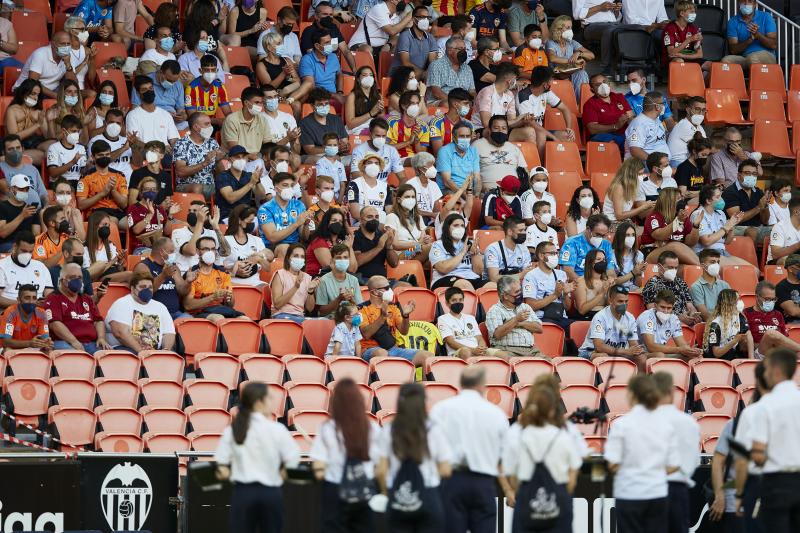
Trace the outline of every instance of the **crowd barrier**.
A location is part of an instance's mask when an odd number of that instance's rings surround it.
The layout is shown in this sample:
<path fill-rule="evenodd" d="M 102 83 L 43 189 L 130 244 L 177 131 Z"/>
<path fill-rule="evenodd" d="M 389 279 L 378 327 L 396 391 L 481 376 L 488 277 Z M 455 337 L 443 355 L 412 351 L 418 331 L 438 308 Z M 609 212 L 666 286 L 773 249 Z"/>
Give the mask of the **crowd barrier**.
<path fill-rule="evenodd" d="M 189 452 L 177 454 L 141 454 L 81 453 L 74 455 L 55 453 L 20 453 L 0 454 L 0 533 L 15 531 L 52 531 L 56 533 L 81 529 L 107 532 L 148 530 L 157 533 L 229 533 L 227 527 L 231 487 L 225 485 L 208 491 L 193 475 L 183 478 L 179 489 L 179 459 L 209 460 L 211 454 Z M 573 501 L 574 516 L 573 533 L 612 533 L 616 530 L 611 476 L 601 483 L 592 479 L 593 468 L 602 462 L 598 458 L 586 461 L 580 475 Z M 315 533 L 319 531 L 320 511 L 320 485 L 312 480 L 310 468 L 306 466 L 290 473 L 290 481 L 284 485 L 285 513 L 285 533 Z M 691 520 L 693 526 L 698 523 L 703 510 L 702 486 L 710 475 L 709 456 L 704 456 L 703 464 L 695 473 L 696 486 L 691 492 Z M 504 510 L 498 517 L 498 533 L 510 533 L 512 512 L 498 499 Z M 375 533 L 384 533 L 386 529 L 380 522 L 375 528 Z M 691 531 L 703 533 L 703 527 Z"/>

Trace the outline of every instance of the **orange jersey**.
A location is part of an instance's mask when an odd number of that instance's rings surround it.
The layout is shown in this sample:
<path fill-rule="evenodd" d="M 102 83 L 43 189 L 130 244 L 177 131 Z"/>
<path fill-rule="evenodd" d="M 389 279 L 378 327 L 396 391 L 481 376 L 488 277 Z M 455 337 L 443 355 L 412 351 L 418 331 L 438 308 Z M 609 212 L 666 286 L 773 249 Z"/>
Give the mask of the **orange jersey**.
<path fill-rule="evenodd" d="M 40 336 L 49 337 L 49 332 L 48 323 L 45 312 L 42 308 L 37 307 L 27 321 L 24 320 L 18 304 L 6 308 L 0 317 L 0 323 L 2 323 L 3 331 L 0 338 L 18 340 L 24 341 L 33 339 Z"/>
<path fill-rule="evenodd" d="M 397 305 L 388 305 L 387 316 L 384 327 L 388 327 L 392 338 L 397 338 L 397 331 L 403 320 L 401 313 Z M 360 308 L 360 312 L 363 326 L 376 322 L 379 318 L 381 313 L 380 307 L 373 305 L 366 301 Z M 375 334 L 373 338 L 360 340 L 362 349 L 363 350 L 374 347 L 378 347 L 378 342 L 374 340 Z"/>
<path fill-rule="evenodd" d="M 533 69 L 538 66 L 548 66 L 548 59 L 546 54 L 542 49 L 534 50 L 526 46 L 522 50 L 513 60 L 514 65 L 521 67 L 522 72 L 531 73 Z"/>
<path fill-rule="evenodd" d="M 33 252 L 33 259 L 43 261 L 52 257 L 61 252 L 62 246 L 65 240 L 69 238 L 69 235 L 64 233 L 60 234 L 58 242 L 53 242 L 46 231 L 36 237 Z M 63 263 L 63 258 L 59 263 L 59 264 Z"/>
<path fill-rule="evenodd" d="M 117 178 L 114 190 L 126 197 L 128 194 L 128 189 L 125 177 L 121 173 L 110 172 L 106 174 L 100 174 L 98 171 L 85 176 L 78 181 L 76 193 L 76 198 L 81 199 L 91 198 L 101 192 L 114 174 Z M 84 214 L 88 217 L 90 213 L 99 208 L 122 209 L 110 194 L 102 198 L 90 207 L 84 210 Z"/>
<path fill-rule="evenodd" d="M 194 298 L 199 299 L 209 296 L 218 290 L 227 290 L 232 288 L 232 283 L 230 275 L 219 268 L 215 267 L 208 273 L 203 273 L 197 270 L 197 278 L 192 282 L 190 290 Z M 222 299 L 211 302 L 208 306 L 218 305 L 222 305 Z M 193 313 L 203 312 L 203 309 L 196 309 Z"/>

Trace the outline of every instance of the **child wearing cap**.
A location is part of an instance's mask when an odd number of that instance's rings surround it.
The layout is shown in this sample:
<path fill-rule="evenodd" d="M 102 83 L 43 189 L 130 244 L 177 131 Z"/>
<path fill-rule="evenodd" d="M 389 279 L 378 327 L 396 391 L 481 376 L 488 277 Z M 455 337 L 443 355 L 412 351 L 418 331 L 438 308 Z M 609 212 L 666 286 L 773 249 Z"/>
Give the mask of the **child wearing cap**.
<path fill-rule="evenodd" d="M 546 168 L 542 166 L 538 166 L 530 169 L 530 188 L 522 193 L 520 197 L 522 204 L 522 215 L 527 225 L 533 224 L 533 205 L 540 201 L 546 201 L 550 206 L 550 212 L 553 217 L 553 226 L 561 226 L 561 221 L 555 217 L 556 211 L 556 200 L 554 196 L 547 191 L 549 184 L 549 174 Z"/>
<path fill-rule="evenodd" d="M 518 194 L 520 186 L 520 182 L 518 178 L 511 175 L 507 175 L 498 182 L 498 188 L 488 193 L 484 202 L 484 209 L 481 216 L 481 225 L 482 229 L 502 229 L 503 221 L 511 215 L 522 218 L 522 204 Z"/>

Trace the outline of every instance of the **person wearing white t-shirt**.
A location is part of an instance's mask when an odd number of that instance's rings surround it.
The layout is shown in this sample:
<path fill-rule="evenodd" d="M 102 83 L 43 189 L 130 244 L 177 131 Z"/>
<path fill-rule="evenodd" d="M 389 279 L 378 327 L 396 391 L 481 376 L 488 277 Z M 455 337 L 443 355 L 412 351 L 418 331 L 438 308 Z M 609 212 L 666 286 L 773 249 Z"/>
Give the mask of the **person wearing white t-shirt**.
<path fill-rule="evenodd" d="M 107 342 L 116 349 L 128 349 L 136 353 L 150 349 L 173 350 L 175 343 L 175 327 L 169 312 L 165 305 L 153 299 L 153 279 L 149 272 L 136 272 L 131 276 L 130 285 L 131 293 L 115 301 L 108 310 L 106 318 Z"/>
<path fill-rule="evenodd" d="M 559 260 L 558 250 L 555 244 L 548 242 L 541 242 L 536 249 L 536 256 L 538 260 L 538 266 L 526 274 L 522 282 L 524 302 L 530 306 L 541 321 L 558 325 L 568 334 L 569 327 L 573 321 L 567 317 L 566 310 L 572 306 L 573 292 L 576 284 L 568 281 L 566 273 L 558 268 Z"/>
<path fill-rule="evenodd" d="M 79 118 L 72 115 L 66 115 L 61 122 L 60 140 L 50 145 L 47 151 L 47 170 L 51 181 L 61 177 L 75 184 L 81 177 L 81 172 L 86 165 L 86 149 L 79 142 L 82 125 Z"/>
<path fill-rule="evenodd" d="M 790 213 L 788 205 L 792 197 L 792 184 L 788 179 L 782 178 L 774 178 L 770 184 L 769 190 L 772 192 L 772 201 L 768 202 L 769 217 L 767 225 L 771 226 L 789 219 Z"/>
<path fill-rule="evenodd" d="M 575 133 L 572 128 L 573 118 L 569 108 L 558 97 L 554 92 L 550 90 L 553 77 L 551 68 L 543 66 L 536 66 L 531 72 L 531 82 L 528 88 L 520 91 L 517 96 L 517 113 L 520 117 L 524 117 L 534 128 L 536 132 L 536 142 L 540 155 L 540 159 L 544 162 L 546 141 L 575 141 Z M 544 116 L 548 106 L 558 110 L 563 116 L 567 129 L 550 131 L 544 128 Z"/>
<path fill-rule="evenodd" d="M 299 152 L 300 147 L 298 143 L 300 135 L 296 120 L 292 114 L 279 110 L 279 95 L 277 89 L 271 86 L 267 86 L 263 88 L 264 110 L 263 114 L 267 121 L 273 142 L 280 145 L 285 145 L 290 148 L 294 148 Z M 294 166 L 299 165 L 299 161 Z"/>
<path fill-rule="evenodd" d="M 233 285 L 247 285 L 258 286 L 264 283 L 260 278 L 259 271 L 270 269 L 270 263 L 274 257 L 273 252 L 265 248 L 262 239 L 253 234 L 255 228 L 256 208 L 246 205 L 239 205 L 234 208 L 230 214 L 225 238 L 230 248 L 229 263 L 236 261 L 236 270 L 231 272 Z"/>
<path fill-rule="evenodd" d="M 352 226 L 356 226 L 360 218 L 360 210 L 367 206 L 375 207 L 378 211 L 381 221 L 385 221 L 386 214 L 391 211 L 393 200 L 393 192 L 389 189 L 386 181 L 381 181 L 377 179 L 384 167 L 384 160 L 377 154 L 368 152 L 360 162 L 359 169 L 363 175 L 350 181 L 347 187 L 346 199 L 351 217 Z"/>
<path fill-rule="evenodd" d="M 411 157 L 411 166 L 414 170 L 416 175 L 406 182 L 416 190 L 417 194 L 417 208 L 420 214 L 428 223 L 436 217 L 436 213 L 439 209 L 435 209 L 436 203 L 442 196 L 442 192 L 435 180 L 437 172 L 435 165 L 436 161 L 434 156 L 428 152 L 424 151 L 418 153 Z"/>
<path fill-rule="evenodd" d="M 358 48 L 372 53 L 372 49 L 378 49 L 403 30 L 410 26 L 413 19 L 413 10 L 410 4 L 406 4 L 406 10 L 402 13 L 397 13 L 397 7 L 403 0 L 386 0 L 369 9 L 348 43 L 352 51 Z"/>
<path fill-rule="evenodd" d="M 376 117 L 370 121 L 369 125 L 370 139 L 365 143 L 356 144 L 352 152 L 352 156 L 350 164 L 350 176 L 351 180 L 362 175 L 359 166 L 361 161 L 367 154 L 372 153 L 380 155 L 384 159 L 384 164 L 381 172 L 376 178 L 381 181 L 387 181 L 390 173 L 394 173 L 401 183 L 404 178 L 403 171 L 403 163 L 396 148 L 387 143 L 388 123 L 384 117 Z"/>
<path fill-rule="evenodd" d="M 555 197 L 547 190 L 549 183 L 549 173 L 545 167 L 541 166 L 537 166 L 530 170 L 530 188 L 521 194 L 520 198 L 522 205 L 522 217 L 529 226 L 533 223 L 533 207 L 536 202 L 545 201 L 549 203 L 551 207 L 550 211 L 553 216 L 553 224 L 556 226 L 562 226 L 562 221 L 555 216 L 557 206 Z"/>
<path fill-rule="evenodd" d="M 659 152 L 653 152 L 648 155 L 646 164 L 649 171 L 649 175 L 645 176 L 639 180 L 639 185 L 637 195 L 633 206 L 638 207 L 646 202 L 653 202 L 657 200 L 662 189 L 669 188 L 673 188 L 678 189 L 677 182 L 672 178 L 673 170 L 669 163 L 669 155 Z M 646 217 L 652 210 L 641 211 L 640 216 Z"/>
<path fill-rule="evenodd" d="M 658 292 L 655 298 L 654 307 L 643 312 L 637 319 L 637 324 L 640 340 L 652 357 L 662 357 L 677 356 L 685 360 L 689 360 L 702 356 L 702 350 L 698 348 L 689 346 L 684 339 L 680 320 L 673 312 L 676 297 L 672 291 L 666 289 Z M 670 339 L 673 343 L 669 344 Z"/>
<path fill-rule="evenodd" d="M 124 175 L 128 184 L 130 183 L 130 178 L 133 171 L 131 164 L 132 154 L 130 143 L 127 138 L 121 135 L 122 127 L 124 123 L 124 115 L 119 109 L 110 109 L 106 114 L 105 127 L 104 131 L 90 140 L 87 145 L 89 152 L 94 143 L 99 140 L 103 140 L 107 142 L 111 148 L 111 156 L 112 162 L 110 167 Z"/>
<path fill-rule="evenodd" d="M 21 231 L 16 234 L 15 242 L 10 255 L 0 260 L 0 307 L 5 308 L 17 304 L 18 292 L 19 287 L 28 284 L 36 287 L 38 299 L 43 299 L 53 292 L 53 284 L 49 270 L 42 262 L 32 259 L 32 255 L 34 248 L 35 240 L 32 234 L 26 231 Z"/>
<path fill-rule="evenodd" d="M 484 253 L 488 279 L 493 282 L 497 282 L 501 276 L 508 275 L 516 276 L 521 280 L 534 267 L 531 263 L 531 255 L 525 245 L 527 239 L 524 222 L 516 216 L 510 216 L 503 221 L 504 238 L 487 246 Z"/>
<path fill-rule="evenodd" d="M 150 61 L 154 63 L 160 68 L 163 63 L 168 60 L 175 60 L 176 56 L 172 52 L 175 42 L 171 29 L 165 26 L 157 27 L 155 39 L 156 47 L 145 51 L 140 58 L 138 62 Z"/>
<path fill-rule="evenodd" d="M 339 155 L 339 139 L 335 133 L 326 133 L 323 138 L 325 154 L 316 161 L 316 176 L 328 176 L 332 178 L 334 187 L 333 190 L 335 199 L 342 202 L 345 194 L 348 181 L 345 168 Z"/>
<path fill-rule="evenodd" d="M 196 244 L 201 237 L 207 237 L 215 240 L 219 251 L 217 262 L 219 264 L 219 256 L 227 257 L 230 253 L 230 248 L 219 229 L 219 208 L 215 207 L 211 215 L 205 203 L 199 200 L 195 200 L 189 205 L 187 219 L 188 227 L 182 227 L 173 231 L 172 238 L 176 252 L 176 259 L 175 263 L 179 268 L 182 274 L 184 274 L 199 263 L 199 259 Z"/>
<path fill-rule="evenodd" d="M 587 359 L 604 356 L 626 357 L 636 362 L 642 372 L 645 372 L 645 363 L 648 355 L 643 347 L 639 342 L 639 336 L 636 321 L 632 314 L 627 311 L 629 298 L 629 292 L 625 287 L 613 284 L 609 290 L 608 299 L 609 305 L 596 313 L 592 319 L 588 333 L 584 342 L 579 349 L 579 356 Z"/>
<path fill-rule="evenodd" d="M 705 130 L 702 125 L 705 117 L 706 109 L 706 103 L 704 98 L 700 97 L 690 97 L 686 103 L 687 116 L 676 124 L 670 132 L 667 141 L 671 156 L 670 163 L 672 167 L 676 168 L 688 158 L 688 142 L 693 139 L 696 133 L 700 133 L 704 139 L 707 137 Z"/>
<path fill-rule="evenodd" d="M 525 141 L 536 142 L 537 133 L 534 128 L 529 124 L 531 117 L 524 115 L 518 115 L 515 103 L 515 98 L 512 89 L 516 87 L 519 71 L 519 67 L 510 62 L 498 63 L 494 68 L 495 81 L 481 90 L 475 98 L 472 117 L 472 122 L 476 129 L 482 129 L 492 116 L 503 115 L 508 119 L 510 134 L 509 139 L 513 141 Z M 501 55 L 501 51 L 497 50 L 495 55 Z"/>
<path fill-rule="evenodd" d="M 31 77 L 31 73 L 36 73 L 36 78 L 41 84 L 42 95 L 47 98 L 56 98 L 60 82 L 63 78 L 76 79 L 73 71 L 68 71 L 63 58 L 69 56 L 70 46 L 70 35 L 66 32 L 60 31 L 53 34 L 52 41 L 45 46 L 36 49 L 27 59 L 16 82 L 11 90 L 16 90 L 22 82 Z M 21 33 L 17 37 L 22 37 Z"/>
<path fill-rule="evenodd" d="M 446 347 L 448 356 L 454 356 L 466 360 L 471 357 L 496 356 L 502 350 L 488 348 L 474 316 L 463 312 L 464 306 L 464 292 L 458 287 L 449 287 L 445 292 L 445 300 L 447 304 L 447 313 L 441 314 L 437 319 L 437 327 Z M 504 354 L 500 357 L 508 358 L 511 354 Z"/>
<path fill-rule="evenodd" d="M 793 197 L 788 204 L 788 208 L 790 215 L 788 220 L 776 224 L 772 227 L 768 255 L 768 262 L 774 262 L 778 264 L 783 264 L 789 255 L 798 253 L 800 249 L 800 197 Z"/>
<path fill-rule="evenodd" d="M 549 242 L 558 247 L 558 238 L 556 230 L 548 225 L 553 222 L 552 206 L 546 201 L 538 201 L 534 203 L 532 211 L 533 217 L 533 224 L 527 227 L 525 244 L 531 253 L 534 253 L 538 245 L 542 242 Z"/>
<path fill-rule="evenodd" d="M 128 112 L 126 119 L 126 129 L 128 136 L 139 142 L 144 143 L 155 140 L 161 141 L 170 151 L 180 136 L 172 117 L 168 112 L 155 105 L 155 92 L 153 88 L 153 80 L 146 76 L 137 76 L 134 81 L 134 88 L 141 98 L 141 105 Z"/>
<path fill-rule="evenodd" d="M 86 30 L 86 22 L 81 18 L 77 16 L 69 16 L 64 23 L 64 30 L 70 34 L 71 41 L 70 45 L 69 64 L 74 72 L 81 91 L 86 90 L 85 79 L 89 69 L 89 60 L 87 56 L 87 49 L 84 45 L 88 42 L 89 34 Z"/>

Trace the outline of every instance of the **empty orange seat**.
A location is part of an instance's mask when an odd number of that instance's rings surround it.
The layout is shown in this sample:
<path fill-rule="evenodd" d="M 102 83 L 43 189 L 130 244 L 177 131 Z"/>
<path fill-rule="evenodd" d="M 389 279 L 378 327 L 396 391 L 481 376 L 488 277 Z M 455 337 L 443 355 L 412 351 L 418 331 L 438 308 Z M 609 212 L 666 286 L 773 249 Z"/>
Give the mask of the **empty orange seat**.
<path fill-rule="evenodd" d="M 669 64 L 668 91 L 670 98 L 674 98 L 678 96 L 703 96 L 705 89 L 705 82 L 701 68 L 700 63 L 678 62 L 673 61 Z"/>
<path fill-rule="evenodd" d="M 705 412 L 709 413 L 722 414 L 733 417 L 737 413 L 740 396 L 738 392 L 733 388 L 729 386 L 705 385 L 701 384 L 695 388 L 695 399 L 701 401 Z"/>
<path fill-rule="evenodd" d="M 108 378 L 96 378 L 94 382 L 97 392 L 98 399 L 103 406 L 110 407 L 128 407 L 134 409 L 138 407 L 139 397 L 140 391 L 137 382 Z"/>
<path fill-rule="evenodd" d="M 204 433 L 221 433 L 231 423 L 231 416 L 229 412 L 223 409 L 215 408 L 202 408 L 191 406 L 185 409 L 188 419 L 192 427 L 193 431 Z"/>
<path fill-rule="evenodd" d="M 781 65 L 777 64 L 750 64 L 750 71 L 749 88 L 752 101 L 753 93 L 757 91 L 775 91 L 779 93 L 784 102 L 786 99 L 786 83 Z"/>
<path fill-rule="evenodd" d="M 256 353 L 242 354 L 239 358 L 247 380 L 252 380 L 259 381 L 271 384 L 274 383 L 278 384 L 283 383 L 285 367 L 284 363 L 280 358 L 269 355 Z"/>
<path fill-rule="evenodd" d="M 754 151 L 758 151 L 772 156 L 790 159 L 795 157 L 794 152 L 790 145 L 788 129 L 785 122 L 778 120 L 766 120 L 760 119 L 755 121 L 752 147 Z"/>
<path fill-rule="evenodd" d="M 225 352 L 236 356 L 246 353 L 252 353 L 261 351 L 262 339 L 262 331 L 258 324 L 249 320 L 235 319 L 225 319 L 217 323 L 220 335 L 220 349 Z"/>
<path fill-rule="evenodd" d="M 213 381 L 205 379 L 191 379 L 184 382 L 185 391 L 189 398 L 191 405 L 198 407 L 220 408 L 227 409 L 229 401 L 229 390 L 227 384 L 217 381 Z"/>
<path fill-rule="evenodd" d="M 389 410 L 396 413 L 397 407 L 397 400 L 401 384 L 399 383 L 385 383 L 381 381 L 376 381 L 370 384 L 371 387 L 374 391 L 379 410 Z"/>
<path fill-rule="evenodd" d="M 327 319 L 317 319 L 313 320 L 305 320 L 302 324 L 303 333 L 306 341 L 310 347 L 313 354 L 319 357 L 324 357 L 327 353 L 327 348 L 330 341 L 333 330 L 336 324 L 333 320 Z"/>
<path fill-rule="evenodd" d="M 139 381 L 139 384 L 144 404 L 151 407 L 181 408 L 183 404 L 184 394 L 182 383 L 170 380 L 163 380 L 144 378 Z"/>
<path fill-rule="evenodd" d="M 225 383 L 229 390 L 236 390 L 239 382 L 240 372 L 241 367 L 237 358 L 225 353 L 220 353 L 212 352 L 210 353 L 197 353 L 195 359 L 196 372 L 199 378 L 211 379 Z"/>
<path fill-rule="evenodd" d="M 619 146 L 613 142 L 602 142 L 590 141 L 587 143 L 586 156 L 586 175 L 591 176 L 595 173 L 609 173 L 614 174 L 620 166 L 622 161 Z"/>
<path fill-rule="evenodd" d="M 283 359 L 289 376 L 289 380 L 296 383 L 312 383 L 325 384 L 327 380 L 327 374 L 328 368 L 326 362 L 316 356 L 296 355 L 290 355 Z"/>
<path fill-rule="evenodd" d="M 757 120 L 765 120 L 786 123 L 786 114 L 784 106 L 784 97 L 781 93 L 774 91 L 752 91 L 749 109 L 749 121 L 754 122 Z"/>
<path fill-rule="evenodd" d="M 141 361 L 137 355 L 124 350 L 100 350 L 94 354 L 100 371 L 103 377 L 115 379 L 119 379 L 131 381 L 136 381 L 140 376 Z"/>
<path fill-rule="evenodd" d="M 693 359 L 689 364 L 700 385 L 711 385 L 728 386 L 732 385 L 734 370 L 732 365 L 729 361 L 721 359 L 709 359 L 705 358 L 701 359 Z"/>
<path fill-rule="evenodd" d="M 142 429 L 143 419 L 142 414 L 135 410 L 130 408 L 108 407 L 98 407 L 95 412 L 102 431 L 109 433 L 118 433 L 139 435 Z"/>
<path fill-rule="evenodd" d="M 425 363 L 425 375 L 434 381 L 442 383 L 447 383 L 455 386 L 460 387 L 460 380 L 462 372 L 468 363 L 459 357 L 436 357 L 434 358 L 428 358 Z"/>
<path fill-rule="evenodd" d="M 740 125 L 748 125 L 750 122 L 745 120 L 742 114 L 740 103 L 740 98 L 736 95 L 734 91 L 726 89 L 706 89 L 706 97 L 707 107 L 706 122 L 711 125 L 721 125 L 725 124 Z"/>
<path fill-rule="evenodd" d="M 406 288 L 398 288 L 395 292 L 398 304 L 406 308 L 413 300 L 415 307 L 408 317 L 412 320 L 431 322 L 435 321 L 436 317 L 436 311 L 437 297 L 433 292 L 425 288 L 419 287 L 410 287 Z"/>
<path fill-rule="evenodd" d="M 96 416 L 91 410 L 82 408 L 65 408 L 58 406 L 53 406 L 48 416 L 53 422 L 58 437 L 62 444 L 62 452 L 65 444 L 68 447 L 80 447 L 89 445 L 93 443 L 95 434 Z"/>
<path fill-rule="evenodd" d="M 520 384 L 531 384 L 540 375 L 545 375 L 554 373 L 555 369 L 553 363 L 545 359 L 540 359 L 520 357 L 514 357 L 509 360 L 514 374 Z"/>
<path fill-rule="evenodd" d="M 561 383 L 565 385 L 570 384 L 579 384 L 594 385 L 596 374 L 596 368 L 594 364 L 586 359 L 571 357 L 558 357 L 553 359 L 556 372 L 559 375 Z"/>
<path fill-rule="evenodd" d="M 146 449 L 153 453 L 166 453 L 185 452 L 190 450 L 191 446 L 189 439 L 185 436 L 181 434 L 169 434 L 165 433 L 159 434 L 155 434 L 151 431 L 143 435 Z"/>
<path fill-rule="evenodd" d="M 294 409 L 327 411 L 330 398 L 330 391 L 326 386 L 319 383 L 301 383 L 287 382 L 285 385 L 289 398 Z"/>
<path fill-rule="evenodd" d="M 422 382 L 425 389 L 426 403 L 427 409 L 429 410 L 437 403 L 441 401 L 452 397 L 458 395 L 458 389 L 454 386 L 446 383 L 428 382 Z M 487 385 L 487 388 L 495 387 L 491 385 Z"/>
<path fill-rule="evenodd" d="M 648 373 L 661 372 L 666 372 L 672 375 L 674 384 L 684 390 L 687 390 L 690 382 L 691 368 L 687 363 L 679 359 L 669 358 L 661 359 L 648 359 L 646 364 Z"/>
<path fill-rule="evenodd" d="M 729 284 L 732 289 L 742 294 L 754 294 L 756 285 L 758 282 L 758 271 L 756 267 L 751 265 L 727 265 L 721 269 L 721 278 Z"/>
<path fill-rule="evenodd" d="M 327 364 L 334 381 L 349 377 L 359 384 L 367 384 L 369 381 L 369 375 L 370 371 L 368 363 L 362 359 L 349 356 L 340 356 L 327 359 Z"/>
<path fill-rule="evenodd" d="M 259 324 L 266 339 L 268 349 L 268 353 L 279 356 L 295 353 L 299 353 L 302 351 L 303 335 L 303 330 L 301 325 L 289 320 L 282 320 L 264 319 Z"/>
<path fill-rule="evenodd" d="M 47 415 L 51 389 L 50 385 L 47 381 L 42 379 L 10 376 L 5 378 L 5 385 L 7 393 L 13 405 L 7 407 L 18 420 L 35 427 L 39 426 L 39 417 Z"/>
<path fill-rule="evenodd" d="M 91 381 L 83 379 L 65 378 L 58 377 L 50 379 L 50 383 L 55 404 L 65 407 L 78 407 L 90 409 L 94 409 L 96 389 L 94 385 Z"/>
<path fill-rule="evenodd" d="M 547 141 L 545 152 L 545 165 L 550 172 L 564 171 L 569 172 L 576 172 L 582 180 L 586 178 L 584 172 L 580 154 L 577 143 L 565 141 Z"/>
<path fill-rule="evenodd" d="M 384 383 L 395 383 L 399 384 L 413 382 L 415 377 L 415 367 L 410 361 L 403 359 L 393 357 L 371 358 L 370 360 L 371 372 L 375 373 L 378 380 Z"/>
<path fill-rule="evenodd" d="M 13 376 L 19 378 L 28 378 L 46 380 L 50 377 L 52 363 L 50 358 L 46 355 L 37 351 L 19 351 L 7 357 L 7 364 Z"/>
<path fill-rule="evenodd" d="M 144 423 L 150 432 L 159 433 L 172 433 L 183 434 L 186 432 L 187 416 L 182 409 L 146 406 L 140 409 Z"/>
<path fill-rule="evenodd" d="M 601 391 L 592 385 L 567 385 L 562 387 L 561 394 L 565 406 L 568 413 L 571 413 L 580 407 L 587 407 L 590 409 L 600 409 Z"/>
<path fill-rule="evenodd" d="M 731 90 L 738 99 L 745 101 L 749 100 L 749 95 L 747 91 L 743 70 L 741 65 L 716 62 L 712 64 L 709 82 L 709 88 L 714 89 L 722 89 Z"/>
<path fill-rule="evenodd" d="M 609 382 L 613 384 L 627 384 L 630 378 L 637 374 L 637 367 L 635 363 L 628 359 L 620 357 L 596 357 L 593 361 L 604 384 Z M 613 375 L 612 372 L 612 364 L 613 366 Z M 612 411 L 616 411 L 614 408 Z"/>
<path fill-rule="evenodd" d="M 486 383 L 493 385 L 509 385 L 510 383 L 512 369 L 509 363 L 503 359 L 495 357 L 472 357 L 467 360 L 468 365 L 477 365 L 482 367 L 485 372 Z"/>
<path fill-rule="evenodd" d="M 180 383 L 184 380 L 185 360 L 175 352 L 162 350 L 146 350 L 139 353 L 147 377 L 163 380 L 170 380 Z"/>
<path fill-rule="evenodd" d="M 485 396 L 487 400 L 501 409 L 509 419 L 513 417 L 515 405 L 515 401 L 517 396 L 514 390 L 509 385 L 487 385 L 485 389 Z"/>

